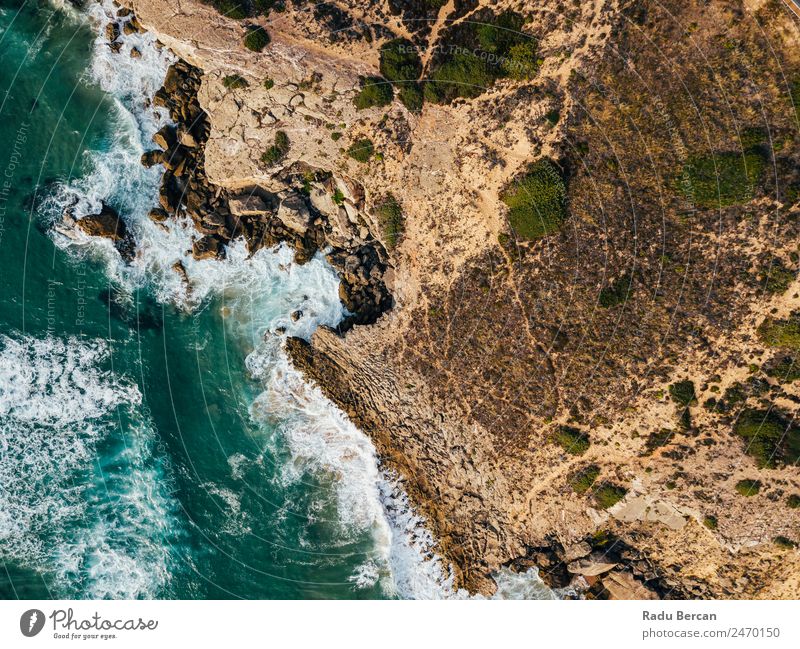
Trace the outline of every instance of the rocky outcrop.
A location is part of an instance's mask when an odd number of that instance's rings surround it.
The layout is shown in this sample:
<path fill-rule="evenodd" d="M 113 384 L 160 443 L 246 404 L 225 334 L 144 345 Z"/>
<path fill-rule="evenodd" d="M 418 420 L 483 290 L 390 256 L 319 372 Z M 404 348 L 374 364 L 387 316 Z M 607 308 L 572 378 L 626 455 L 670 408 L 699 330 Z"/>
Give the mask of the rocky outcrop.
<path fill-rule="evenodd" d="M 128 261 L 132 260 L 135 254 L 135 242 L 124 221 L 114 208 L 104 203 L 100 212 L 96 214 L 85 215 L 76 221 L 76 226 L 87 235 L 109 239 L 113 242 L 115 247 L 123 258 Z"/>

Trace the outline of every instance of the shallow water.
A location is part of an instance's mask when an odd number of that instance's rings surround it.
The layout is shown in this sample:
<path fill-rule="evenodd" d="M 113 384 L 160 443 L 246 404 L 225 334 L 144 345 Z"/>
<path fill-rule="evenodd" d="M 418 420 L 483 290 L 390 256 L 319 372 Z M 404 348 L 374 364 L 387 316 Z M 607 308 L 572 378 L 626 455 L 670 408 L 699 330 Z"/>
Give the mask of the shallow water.
<path fill-rule="evenodd" d="M 432 553 L 433 539 L 411 510 L 398 483 L 381 471 L 370 441 L 288 364 L 276 328 L 307 339 L 319 324 L 335 325 L 343 316 L 336 275 L 321 256 L 300 267 L 285 247 L 261 251 L 249 259 L 241 242 L 231 246 L 225 261 L 194 261 L 188 253 L 194 234 L 189 224 L 173 225 L 167 233 L 145 216 L 156 203 L 160 171 L 139 166 L 139 157 L 167 116 L 149 108 L 147 100 L 159 86 L 172 56 L 148 35 L 129 36 L 117 55 L 97 35 L 113 8 L 108 2 L 79 13 L 67 5 L 0 0 L 0 174 L 0 273 L 0 597 L 347 598 L 454 597 L 448 568 Z M 114 206 L 130 226 L 140 247 L 135 261 L 126 266 L 107 242 L 67 236 L 53 227 L 68 206 L 77 217 L 98 210 L 102 200 Z M 190 279 L 188 289 L 171 266 L 181 260 Z M 516 575 L 506 591 L 526 595 Z M 144 54 L 137 60 L 128 55 L 133 45 Z M 298 309 L 304 314 L 296 323 L 289 315 Z"/>

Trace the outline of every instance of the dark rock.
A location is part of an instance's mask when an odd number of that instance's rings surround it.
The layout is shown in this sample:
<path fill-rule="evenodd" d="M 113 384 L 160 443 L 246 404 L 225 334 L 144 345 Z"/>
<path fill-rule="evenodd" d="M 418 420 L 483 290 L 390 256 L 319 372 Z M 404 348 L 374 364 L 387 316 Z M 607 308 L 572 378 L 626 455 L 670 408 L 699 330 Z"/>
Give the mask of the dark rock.
<path fill-rule="evenodd" d="M 88 235 L 108 238 L 115 242 L 123 240 L 128 232 L 125 223 L 114 209 L 104 204 L 103 205 L 100 213 L 85 216 L 77 221 L 77 226 Z"/>
<path fill-rule="evenodd" d="M 220 258 L 224 256 L 224 249 L 219 240 L 213 236 L 207 235 L 197 240 L 193 244 L 192 253 L 194 258 L 200 260 L 205 259 Z"/>
<path fill-rule="evenodd" d="M 158 223 L 162 223 L 168 219 L 169 215 L 164 209 L 160 208 L 154 208 L 149 211 L 148 216 L 151 221 Z"/>
<path fill-rule="evenodd" d="M 169 149 L 177 143 L 177 139 L 174 126 L 166 125 L 156 133 L 152 137 L 153 142 L 166 152 Z"/>
<path fill-rule="evenodd" d="M 142 165 L 149 168 L 157 164 L 163 163 L 164 159 L 164 152 L 160 150 L 151 150 L 143 153 L 140 160 Z"/>
<path fill-rule="evenodd" d="M 120 25 L 116 22 L 113 21 L 106 25 L 105 31 L 105 35 L 107 40 L 112 43 L 118 39 L 120 35 Z"/>
<path fill-rule="evenodd" d="M 296 322 L 300 320 L 303 316 L 303 312 L 300 310 L 296 310 L 291 313 L 291 317 L 292 321 Z"/>

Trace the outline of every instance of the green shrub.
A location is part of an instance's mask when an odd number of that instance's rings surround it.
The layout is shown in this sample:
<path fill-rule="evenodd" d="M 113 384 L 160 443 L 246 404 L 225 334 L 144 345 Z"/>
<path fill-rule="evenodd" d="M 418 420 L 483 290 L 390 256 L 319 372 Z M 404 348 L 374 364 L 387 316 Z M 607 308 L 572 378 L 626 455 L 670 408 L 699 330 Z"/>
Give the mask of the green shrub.
<path fill-rule="evenodd" d="M 771 294 L 783 294 L 789 287 L 796 277 L 797 273 L 785 267 L 780 260 L 776 259 L 759 274 L 759 281 L 763 284 L 766 291 Z"/>
<path fill-rule="evenodd" d="M 418 113 L 422 110 L 424 102 L 424 96 L 419 84 L 415 83 L 408 83 L 401 86 L 398 93 L 398 97 L 402 104 L 412 113 Z"/>
<path fill-rule="evenodd" d="M 704 526 L 711 530 L 716 530 L 718 527 L 718 520 L 716 516 L 710 515 L 704 516 L 703 522 Z"/>
<path fill-rule="evenodd" d="M 225 88 L 230 89 L 238 89 L 246 87 L 249 85 L 246 79 L 241 76 L 236 74 L 225 76 L 222 81 Z"/>
<path fill-rule="evenodd" d="M 800 312 L 793 312 L 787 320 L 778 320 L 768 317 L 761 323 L 757 330 L 760 340 L 766 345 L 770 347 L 779 347 L 789 349 L 796 351 L 800 351 Z"/>
<path fill-rule="evenodd" d="M 793 494 L 788 497 L 787 502 L 787 506 L 792 509 L 800 508 L 800 494 Z"/>
<path fill-rule="evenodd" d="M 340 132 L 335 131 L 330 134 L 330 136 L 333 141 L 337 141 L 342 137 L 342 133 Z"/>
<path fill-rule="evenodd" d="M 273 145 L 268 148 L 266 152 L 262 156 L 262 161 L 269 166 L 272 166 L 278 163 L 285 158 L 290 148 L 290 142 L 287 134 L 283 131 L 278 131 L 276 132 Z"/>
<path fill-rule="evenodd" d="M 744 154 L 740 152 L 725 152 L 710 156 L 692 156 L 684 167 L 684 173 L 681 188 L 686 197 L 700 208 L 708 208 L 725 207 L 743 203 L 752 199 L 765 167 L 765 160 L 760 152 L 751 151 Z"/>
<path fill-rule="evenodd" d="M 796 116 L 800 122 L 800 76 L 796 76 L 792 82 L 790 88 L 790 93 Z"/>
<path fill-rule="evenodd" d="M 361 77 L 361 90 L 354 99 L 354 103 L 357 109 L 361 110 L 373 107 L 380 107 L 390 104 L 393 98 L 393 92 L 391 84 L 381 77 L 373 77 Z"/>
<path fill-rule="evenodd" d="M 530 166 L 526 172 L 501 193 L 500 198 L 509 208 L 509 222 L 518 237 L 531 240 L 545 236 L 558 230 L 567 215 L 567 195 L 565 183 L 556 165 L 548 159 L 543 158 Z"/>
<path fill-rule="evenodd" d="M 259 26 L 249 28 L 244 38 L 244 44 L 250 51 L 260 52 L 269 44 L 270 40 L 269 34 L 260 26 Z"/>
<path fill-rule="evenodd" d="M 624 498 L 627 493 L 625 488 L 609 483 L 604 483 L 593 492 L 594 499 L 597 505 L 603 509 L 608 509 Z"/>
<path fill-rule="evenodd" d="M 601 307 L 606 308 L 611 308 L 625 303 L 633 289 L 632 274 L 626 274 L 614 283 L 601 289 L 598 300 Z"/>
<path fill-rule="evenodd" d="M 540 63 L 537 55 L 538 45 L 536 41 L 532 40 L 529 40 L 515 44 L 509 48 L 507 56 L 503 60 L 502 66 L 506 76 L 516 80 L 530 80 L 534 78 L 538 72 L 540 67 Z"/>
<path fill-rule="evenodd" d="M 747 479 L 742 479 L 735 486 L 736 491 L 741 495 L 747 497 L 753 496 L 759 493 L 761 486 L 761 482 L 757 480 Z"/>
<path fill-rule="evenodd" d="M 587 451 L 590 445 L 589 436 L 578 429 L 567 426 L 559 426 L 555 432 L 550 436 L 550 441 L 560 446 L 567 452 L 574 455 L 581 455 Z"/>
<path fill-rule="evenodd" d="M 240 20 L 246 18 L 248 14 L 248 6 L 246 1 L 242 0 L 212 0 L 212 3 L 219 13 L 230 18 Z"/>
<path fill-rule="evenodd" d="M 780 535 L 782 536 L 777 536 L 772 540 L 777 546 L 783 549 L 793 549 L 797 547 L 797 543 L 793 541 L 787 537 Z"/>
<path fill-rule="evenodd" d="M 748 409 L 741 413 L 734 427 L 734 432 L 746 440 L 746 452 L 754 458 L 759 468 L 774 468 L 781 464 L 794 464 L 800 461 L 800 428 L 795 427 L 792 423 L 784 419 L 775 409 L 765 410 Z"/>
<path fill-rule="evenodd" d="M 581 495 L 587 492 L 593 485 L 600 473 L 600 468 L 596 465 L 589 465 L 571 474 L 568 479 L 568 483 L 575 493 Z"/>
<path fill-rule="evenodd" d="M 264 87 L 266 90 L 270 90 L 274 87 L 275 83 L 273 79 L 269 78 L 264 81 Z"/>
<path fill-rule="evenodd" d="M 382 76 L 393 82 L 415 82 L 419 77 L 422 71 L 422 64 L 416 46 L 407 39 L 398 38 L 387 42 L 380 48 L 380 71 Z"/>
<path fill-rule="evenodd" d="M 254 12 L 266 16 L 273 10 L 277 12 L 281 12 L 285 11 L 285 4 L 284 0 L 251 0 L 252 2 Z"/>
<path fill-rule="evenodd" d="M 351 144 L 351 145 L 347 150 L 347 155 L 361 163 L 367 163 L 374 153 L 374 147 L 372 141 L 367 138 L 360 138 Z"/>
<path fill-rule="evenodd" d="M 546 113 L 544 117 L 546 121 L 548 121 L 551 125 L 555 126 L 558 122 L 560 118 L 560 111 L 557 109 L 552 109 Z"/>
<path fill-rule="evenodd" d="M 696 402 L 696 395 L 694 383 L 690 380 L 684 380 L 675 383 L 669 386 L 669 393 L 673 401 L 680 406 L 685 408 Z"/>
<path fill-rule="evenodd" d="M 657 449 L 666 445 L 671 441 L 675 433 L 669 429 L 662 429 L 658 431 L 651 433 L 648 437 L 645 443 L 645 454 L 648 455 Z"/>
<path fill-rule="evenodd" d="M 380 204 L 374 210 L 382 235 L 383 239 L 390 250 L 396 247 L 400 240 L 405 229 L 405 219 L 400 205 L 392 194 L 388 194 Z"/>
<path fill-rule="evenodd" d="M 338 188 L 336 188 L 332 196 L 333 202 L 337 205 L 341 205 L 344 203 L 345 197 L 342 191 Z"/>

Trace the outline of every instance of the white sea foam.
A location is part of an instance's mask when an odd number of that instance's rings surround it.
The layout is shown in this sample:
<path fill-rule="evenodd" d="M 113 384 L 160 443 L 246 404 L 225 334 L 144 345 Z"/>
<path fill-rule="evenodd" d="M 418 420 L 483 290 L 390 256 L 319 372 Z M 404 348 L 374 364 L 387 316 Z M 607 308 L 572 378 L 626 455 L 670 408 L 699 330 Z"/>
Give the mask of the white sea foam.
<path fill-rule="evenodd" d="M 172 504 L 165 489 L 164 474 L 150 452 L 155 438 L 151 426 L 139 413 L 141 395 L 134 383 L 102 368 L 110 352 L 104 341 L 0 336 L 0 556 L 32 566 L 53 578 L 56 592 L 63 596 L 120 597 L 156 596 L 166 584 L 168 576 L 168 536 L 173 533 Z M 122 414 L 134 424 L 121 437 L 118 417 Z M 116 454 L 107 455 L 107 449 L 117 449 Z"/>

